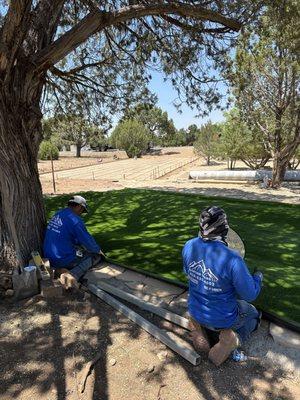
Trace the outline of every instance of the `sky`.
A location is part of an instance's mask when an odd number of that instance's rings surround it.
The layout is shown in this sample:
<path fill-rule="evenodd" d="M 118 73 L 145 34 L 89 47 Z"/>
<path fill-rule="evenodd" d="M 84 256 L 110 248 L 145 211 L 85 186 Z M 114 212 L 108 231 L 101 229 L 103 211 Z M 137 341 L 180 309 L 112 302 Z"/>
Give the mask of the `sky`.
<path fill-rule="evenodd" d="M 208 117 L 202 118 L 196 118 L 196 110 L 192 110 L 192 109 L 185 105 L 182 106 L 182 113 L 179 113 L 176 108 L 171 103 L 176 99 L 177 95 L 170 82 L 164 82 L 162 73 L 151 71 L 152 79 L 149 85 L 150 90 L 155 93 L 158 97 L 158 101 L 157 106 L 161 108 L 163 111 L 167 111 L 169 118 L 173 119 L 173 121 L 177 129 L 186 128 L 191 124 L 195 124 L 199 126 L 208 121 L 209 119 L 213 122 L 219 122 L 224 120 L 223 111 L 217 110 L 211 112 Z"/>

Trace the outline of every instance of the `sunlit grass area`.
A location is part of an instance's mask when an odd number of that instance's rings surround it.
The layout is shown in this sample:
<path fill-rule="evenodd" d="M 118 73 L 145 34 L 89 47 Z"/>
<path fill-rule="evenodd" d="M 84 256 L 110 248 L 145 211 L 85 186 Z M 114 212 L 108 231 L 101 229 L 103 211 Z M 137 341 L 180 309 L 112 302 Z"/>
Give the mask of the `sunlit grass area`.
<path fill-rule="evenodd" d="M 181 261 L 181 250 L 185 242 L 198 234 L 198 221 L 200 210 L 209 205 L 218 205 L 224 208 L 229 218 L 230 226 L 237 231 L 244 241 L 246 249 L 246 261 L 251 271 L 256 267 L 263 271 L 265 277 L 263 290 L 256 304 L 265 310 L 295 321 L 300 322 L 300 211 L 300 206 L 267 202 L 238 200 L 159 191 L 127 189 L 120 191 L 80 193 L 88 200 L 90 211 L 84 218 L 87 227 L 110 258 L 122 264 L 149 271 L 168 278 L 185 281 Z M 60 208 L 64 207 L 70 195 L 46 198 L 48 217 Z"/>

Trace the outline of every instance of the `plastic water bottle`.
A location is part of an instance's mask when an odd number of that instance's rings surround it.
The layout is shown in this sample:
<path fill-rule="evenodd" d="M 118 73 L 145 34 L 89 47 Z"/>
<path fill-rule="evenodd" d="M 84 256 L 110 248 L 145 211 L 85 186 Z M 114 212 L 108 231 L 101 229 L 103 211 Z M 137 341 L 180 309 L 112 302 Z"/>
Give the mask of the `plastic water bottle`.
<path fill-rule="evenodd" d="M 233 351 L 232 356 L 232 360 L 236 362 L 243 362 L 247 360 L 248 359 L 247 355 L 243 352 L 236 349 L 236 350 Z"/>

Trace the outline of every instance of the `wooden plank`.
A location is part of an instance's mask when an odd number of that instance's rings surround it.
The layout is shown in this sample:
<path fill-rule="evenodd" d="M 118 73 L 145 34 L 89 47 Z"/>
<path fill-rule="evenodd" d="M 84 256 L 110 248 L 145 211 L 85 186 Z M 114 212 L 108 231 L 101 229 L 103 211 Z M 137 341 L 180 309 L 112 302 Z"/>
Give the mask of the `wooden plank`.
<path fill-rule="evenodd" d="M 164 309 L 158 306 L 147 302 L 131 294 L 117 288 L 104 282 L 99 281 L 95 283 L 96 286 L 105 291 L 131 303 L 139 307 L 144 310 L 148 311 L 160 316 L 165 319 L 182 327 L 188 330 L 190 330 L 189 324 L 189 320 L 179 315 Z"/>
<path fill-rule="evenodd" d="M 194 365 L 197 365 L 200 361 L 200 355 L 195 352 L 195 351 L 180 345 L 176 341 L 172 339 L 164 332 L 159 328 L 123 304 L 104 291 L 93 284 L 89 284 L 88 288 L 91 292 L 97 296 L 127 317 L 163 343 L 177 353 Z"/>

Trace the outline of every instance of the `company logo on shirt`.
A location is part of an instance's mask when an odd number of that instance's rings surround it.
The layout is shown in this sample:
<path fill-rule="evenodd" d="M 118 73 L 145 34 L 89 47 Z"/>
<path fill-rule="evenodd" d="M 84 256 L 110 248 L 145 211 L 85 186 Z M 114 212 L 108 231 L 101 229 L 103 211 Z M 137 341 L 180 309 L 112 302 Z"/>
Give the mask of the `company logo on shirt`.
<path fill-rule="evenodd" d="M 215 287 L 219 279 L 216 275 L 214 275 L 210 268 L 207 268 L 203 260 L 197 262 L 194 261 L 188 265 L 188 274 L 190 281 L 196 284 L 200 282 L 204 283 L 204 287 L 206 290 L 217 291 L 222 291 L 222 289 L 216 288 Z"/>
<path fill-rule="evenodd" d="M 48 230 L 49 229 L 57 233 L 60 233 L 60 229 L 62 225 L 63 227 L 63 223 L 60 217 L 61 216 L 55 215 L 50 221 L 48 226 Z"/>

